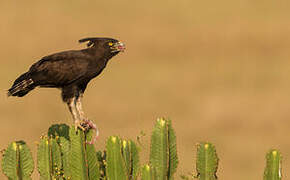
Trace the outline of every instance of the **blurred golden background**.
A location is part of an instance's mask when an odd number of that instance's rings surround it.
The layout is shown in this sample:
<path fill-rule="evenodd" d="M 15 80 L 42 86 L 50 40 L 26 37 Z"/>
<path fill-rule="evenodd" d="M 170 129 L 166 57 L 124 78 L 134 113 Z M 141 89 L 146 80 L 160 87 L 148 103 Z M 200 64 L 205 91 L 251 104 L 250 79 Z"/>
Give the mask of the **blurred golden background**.
<path fill-rule="evenodd" d="M 149 137 L 156 118 L 162 116 L 171 118 L 177 135 L 177 143 L 180 162 L 177 175 L 190 173 L 194 167 L 196 143 L 200 141 L 210 141 L 216 145 L 220 161 L 218 175 L 221 180 L 253 180 L 262 178 L 265 162 L 264 155 L 271 148 L 278 148 L 284 156 L 283 165 L 285 179 L 289 176 L 290 164 L 290 78 L 290 20 L 289 1 L 251 1 L 243 0 L 231 1 L 227 0 L 215 1 L 172 0 L 162 1 L 131 1 L 127 0 L 117 1 L 70 1 L 66 0 L 34 1 L 0 1 L 1 43 L 0 85 L 2 92 L 0 96 L 1 121 L 0 132 L 0 149 L 6 148 L 9 142 L 22 139 L 26 141 L 35 155 L 36 149 L 35 141 L 39 140 L 40 135 L 45 133 L 52 123 L 73 123 L 66 105 L 62 103 L 59 90 L 51 89 L 36 89 L 23 98 L 7 98 L 6 91 L 17 77 L 43 56 L 60 51 L 72 49 L 80 49 L 86 47 L 77 43 L 78 39 L 94 36 L 101 37 L 113 37 L 122 41 L 127 45 L 127 51 L 113 58 L 103 73 L 89 84 L 83 102 L 87 116 L 96 122 L 101 132 L 100 137 L 96 145 L 98 149 L 103 149 L 105 140 L 109 135 L 119 135 L 123 137 L 135 139 L 142 129 L 147 135 L 143 141 L 149 148 Z M 141 152 L 144 163 L 149 158 L 148 148 Z M 34 171 L 34 178 L 38 179 L 37 173 Z"/>

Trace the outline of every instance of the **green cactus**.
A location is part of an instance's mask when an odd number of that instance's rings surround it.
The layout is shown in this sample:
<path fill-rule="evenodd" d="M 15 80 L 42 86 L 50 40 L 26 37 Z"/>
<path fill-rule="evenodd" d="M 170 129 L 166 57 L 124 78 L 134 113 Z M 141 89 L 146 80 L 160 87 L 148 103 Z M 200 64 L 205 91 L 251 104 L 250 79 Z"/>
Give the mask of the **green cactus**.
<path fill-rule="evenodd" d="M 139 168 L 139 160 L 138 149 L 136 145 L 133 141 L 129 140 L 123 140 L 122 145 L 122 153 L 126 168 L 127 172 L 128 179 L 131 180 L 136 180 L 138 176 Z"/>
<path fill-rule="evenodd" d="M 71 176 L 75 179 L 81 180 L 98 179 L 100 178 L 100 174 L 99 167 L 97 160 L 97 155 L 94 146 L 86 143 L 88 141 L 92 138 L 92 132 L 90 131 L 87 133 L 77 129 L 77 133 L 73 125 L 70 131 L 71 150 L 70 154 Z"/>
<path fill-rule="evenodd" d="M 152 168 L 153 167 L 149 167 L 151 166 L 147 164 L 148 165 L 144 165 L 142 169 L 141 176 L 141 180 L 155 180 L 154 176 L 154 172 Z"/>
<path fill-rule="evenodd" d="M 32 173 L 34 168 L 34 164 L 32 156 L 30 151 L 28 147 L 24 141 L 19 141 L 15 142 L 12 142 L 4 152 L 2 160 L 2 169 L 3 173 L 7 176 L 9 180 L 31 180 L 31 177 L 30 177 Z"/>
<path fill-rule="evenodd" d="M 61 153 L 62 171 L 62 177 L 65 178 L 65 177 L 67 178 L 71 177 L 70 168 L 70 159 L 69 161 L 70 155 L 70 146 L 69 131 L 70 127 L 65 124 L 55 124 L 50 127 L 48 131 L 48 137 L 56 139 Z"/>
<path fill-rule="evenodd" d="M 42 137 L 38 145 L 37 157 L 38 171 L 40 175 L 40 179 L 48 179 L 48 180 L 52 179 L 51 175 L 51 171 L 50 154 L 49 142 L 47 137 Z"/>
<path fill-rule="evenodd" d="M 282 175 L 281 174 L 281 158 L 282 160 L 281 153 L 277 150 L 273 149 L 269 151 L 266 156 L 266 165 L 264 173 L 264 180 L 281 180 Z"/>
<path fill-rule="evenodd" d="M 18 141 L 19 157 L 19 173 L 21 174 L 22 180 L 29 180 L 34 168 L 34 164 L 31 152 L 29 148 L 26 144 L 25 142 L 21 141 L 19 143 Z"/>
<path fill-rule="evenodd" d="M 52 180 L 61 178 L 63 174 L 62 167 L 62 162 L 61 151 L 56 139 L 52 138 L 49 138 L 45 136 L 46 137 L 42 137 L 38 146 L 37 160 L 38 164 L 38 170 L 40 174 L 40 179 L 47 180 Z"/>
<path fill-rule="evenodd" d="M 48 137 L 52 137 L 54 138 L 58 137 L 62 137 L 66 139 L 67 140 L 69 140 L 69 131 L 70 127 L 68 125 L 64 124 L 55 124 L 51 126 L 50 127 L 48 130 Z"/>
<path fill-rule="evenodd" d="M 170 180 L 172 180 L 175 172 L 176 172 L 178 164 L 177 148 L 176 141 L 176 137 L 174 131 L 172 127 L 171 122 L 170 120 L 167 120 L 168 136 L 168 141 L 169 145 L 168 150 L 169 154 L 168 169 L 168 176 Z"/>
<path fill-rule="evenodd" d="M 48 131 L 48 136 L 42 137 L 38 146 L 38 159 L 37 157 L 38 165 L 38 170 L 40 174 L 40 179 L 68 179 L 71 177 L 70 170 L 69 158 L 70 152 L 69 129 L 68 125 L 62 124 L 57 124 L 51 126 Z"/>
<path fill-rule="evenodd" d="M 71 170 L 71 174 L 73 178 L 80 180 L 87 180 L 88 178 L 88 170 L 86 166 L 85 151 L 85 138 L 84 133 L 80 130 L 75 131 L 74 127 L 73 126 L 70 130 L 71 150 L 70 156 Z"/>
<path fill-rule="evenodd" d="M 214 145 L 213 145 L 210 143 L 200 143 L 199 145 L 198 143 L 197 154 L 196 168 L 198 175 L 197 173 L 197 177 L 201 180 L 216 180 L 217 178 L 216 174 L 218 166 L 218 158 Z"/>
<path fill-rule="evenodd" d="M 151 138 L 150 164 L 151 164 L 154 169 L 156 173 L 156 180 L 172 180 L 175 172 L 177 168 L 178 162 L 177 152 L 176 145 L 176 139 L 175 134 L 171 126 L 171 122 L 162 118 L 158 119 L 153 131 Z"/>
<path fill-rule="evenodd" d="M 122 149 L 121 140 L 119 137 L 115 136 L 112 136 L 108 138 L 106 145 L 106 151 L 107 155 L 106 160 L 106 171 L 107 179 L 112 180 L 128 180 L 126 172 L 124 158 L 123 160 L 121 149 Z"/>
<path fill-rule="evenodd" d="M 59 144 L 62 158 L 62 162 L 63 176 L 64 177 L 68 178 L 71 177 L 71 170 L 70 166 L 71 168 L 70 162 L 71 164 L 70 159 L 70 141 L 68 140 L 64 137 L 59 137 Z"/>
<path fill-rule="evenodd" d="M 63 172 L 62 171 L 62 162 L 61 151 L 56 139 L 51 138 L 49 139 L 50 149 L 50 153 L 52 165 L 52 168 L 53 176 L 58 178 L 62 177 Z"/>
<path fill-rule="evenodd" d="M 95 148 L 93 144 L 87 144 L 85 145 L 86 151 L 86 159 L 88 171 L 88 175 L 90 180 L 96 180 L 100 179 L 100 169 L 97 157 L 97 154 Z M 93 135 L 93 131 L 89 131 L 85 134 L 86 136 L 86 141 L 91 141 Z"/>
<path fill-rule="evenodd" d="M 41 179 L 55 179 L 59 180 L 64 179 L 75 179 L 82 180 L 99 179 L 100 177 L 99 165 L 97 159 L 97 155 L 94 146 L 86 143 L 88 141 L 92 138 L 92 131 L 84 132 L 80 130 L 76 131 L 74 127 L 69 129 L 67 125 L 54 125 L 49 128 L 48 135 L 50 137 L 42 137 L 38 147 L 38 168 L 40 175 Z"/>
<path fill-rule="evenodd" d="M 42 137 L 38 145 L 37 160 L 37 167 L 41 180 L 137 180 L 141 173 L 141 180 L 173 180 L 177 168 L 178 162 L 176 142 L 176 137 L 170 121 L 162 118 L 157 120 L 151 136 L 151 145 L 149 163 L 140 168 L 139 161 L 139 148 L 132 140 L 123 140 L 117 136 L 112 136 L 108 138 L 105 150 L 96 152 L 94 145 L 86 143 L 92 139 L 93 133 L 92 129 L 88 131 L 76 130 L 73 125 L 70 129 L 66 124 L 55 125 L 51 126 L 48 131 L 48 135 Z M 34 169 L 34 165 L 30 150 L 23 141 L 18 141 L 10 144 L 3 154 L 2 163 L 2 170 L 9 180 L 31 180 L 31 175 Z M 201 180 L 217 180 L 218 157 L 214 145 L 202 142 L 197 145 L 197 153 L 196 167 L 197 175 L 195 178 L 193 174 L 187 175 L 181 175 L 180 177 L 185 180 L 197 178 Z M 267 162 L 264 174 L 264 180 L 281 180 L 281 153 L 277 150 L 270 150 L 266 156 Z"/>
<path fill-rule="evenodd" d="M 106 179 L 106 151 L 102 152 L 103 151 L 99 151 L 95 154 L 97 154 L 97 160 L 99 165 L 100 177 L 102 179 Z"/>

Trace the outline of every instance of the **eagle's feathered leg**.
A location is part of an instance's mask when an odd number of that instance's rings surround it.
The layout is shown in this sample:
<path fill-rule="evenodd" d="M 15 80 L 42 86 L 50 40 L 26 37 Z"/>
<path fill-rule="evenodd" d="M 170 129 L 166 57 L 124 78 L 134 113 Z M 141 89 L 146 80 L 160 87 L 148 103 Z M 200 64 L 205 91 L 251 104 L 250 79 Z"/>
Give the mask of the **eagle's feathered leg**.
<path fill-rule="evenodd" d="M 85 117 L 84 112 L 82 107 L 82 103 L 81 100 L 83 96 L 81 95 L 83 94 L 79 94 L 76 99 L 76 108 L 78 113 L 81 120 L 81 125 L 84 129 L 88 130 L 86 129 L 94 129 L 96 131 L 96 135 L 94 139 L 93 137 L 92 140 L 86 143 L 90 144 L 94 144 L 94 143 L 98 137 L 99 133 L 99 132 L 95 123 L 92 122 L 92 121 Z"/>
<path fill-rule="evenodd" d="M 76 101 L 76 108 L 79 115 L 80 119 L 85 121 L 87 118 L 85 118 L 84 112 L 82 107 L 82 103 L 81 100 L 83 96 L 82 94 L 81 94 L 77 96 Z"/>
<path fill-rule="evenodd" d="M 75 103 L 76 98 L 74 97 L 70 99 L 69 99 L 67 103 L 69 110 L 72 115 L 74 121 L 79 121 L 79 119 Z"/>
<path fill-rule="evenodd" d="M 76 104 L 77 98 L 75 97 L 68 99 L 67 103 L 69 110 L 72 115 L 75 125 L 75 129 L 77 129 L 77 127 L 79 127 L 83 130 L 85 130 L 85 129 L 81 124 L 81 120 L 79 116 Z"/>

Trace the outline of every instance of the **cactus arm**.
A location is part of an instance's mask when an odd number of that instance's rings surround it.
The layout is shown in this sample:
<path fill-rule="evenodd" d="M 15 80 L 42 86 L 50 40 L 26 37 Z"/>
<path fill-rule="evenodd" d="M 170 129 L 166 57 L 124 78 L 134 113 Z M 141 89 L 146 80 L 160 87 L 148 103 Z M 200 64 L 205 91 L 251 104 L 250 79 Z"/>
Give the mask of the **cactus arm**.
<path fill-rule="evenodd" d="M 51 126 L 50 127 L 48 130 L 48 137 L 51 137 L 56 138 L 57 136 L 59 137 L 63 137 L 68 140 L 69 140 L 69 129 L 70 129 L 68 125 L 64 124 L 55 124 Z"/>
<path fill-rule="evenodd" d="M 169 180 L 173 180 L 178 164 L 178 160 L 176 142 L 176 137 L 173 129 L 171 125 L 171 121 L 161 118 L 157 120 L 157 121 L 152 134 L 151 139 L 150 161 L 150 163 L 156 172 L 157 178 L 157 180 L 165 180 L 163 179 Z"/>
<path fill-rule="evenodd" d="M 151 165 L 147 165 L 143 166 L 141 173 L 141 180 L 153 180 L 155 179 L 153 173 L 153 169 L 149 166 Z"/>
<path fill-rule="evenodd" d="M 217 178 L 216 174 L 218 166 L 218 159 L 215 148 L 211 143 L 200 143 L 198 146 L 197 154 L 197 158 L 196 165 L 198 175 L 197 175 L 200 180 L 216 180 Z"/>
<path fill-rule="evenodd" d="M 107 164 L 106 169 L 106 174 L 108 179 L 111 180 L 125 180 L 127 179 L 125 166 L 124 161 L 122 157 L 121 150 L 121 140 L 118 138 L 120 137 L 112 136 L 107 140 L 106 147 L 107 154 L 106 160 Z"/>
<path fill-rule="evenodd" d="M 130 148 L 131 164 L 131 176 L 130 176 L 132 180 L 137 180 L 139 172 L 140 165 L 139 164 L 139 154 L 138 149 L 136 145 L 133 141 L 129 140 L 131 141 L 128 141 L 129 146 Z"/>
<path fill-rule="evenodd" d="M 73 179 L 82 180 L 88 180 L 88 172 L 87 165 L 85 159 L 85 136 L 83 131 L 79 130 L 78 129 L 76 133 L 74 126 L 73 125 L 70 129 L 70 134 L 69 132 L 71 143 L 70 161 L 71 167 L 71 175 Z"/>
<path fill-rule="evenodd" d="M 158 119 L 154 128 L 151 138 L 151 142 L 150 159 L 150 163 L 156 172 L 157 176 L 157 180 L 163 180 L 166 178 L 167 174 L 167 163 L 168 159 L 167 154 L 168 141 L 167 140 L 168 136 L 167 134 L 166 121 L 163 119 Z"/>
<path fill-rule="evenodd" d="M 50 156 L 51 160 L 52 172 L 53 177 L 60 177 L 60 176 L 62 173 L 62 162 L 61 151 L 56 139 L 52 138 L 49 139 L 50 151 Z M 58 136 L 57 137 L 58 139 Z"/>
<path fill-rule="evenodd" d="M 281 180 L 282 175 L 281 174 L 281 153 L 277 150 L 271 150 L 267 153 L 266 158 L 266 167 L 264 173 L 264 180 Z"/>
<path fill-rule="evenodd" d="M 127 175 L 129 179 L 130 180 L 136 180 L 138 176 L 139 168 L 139 157 L 138 150 L 136 145 L 133 141 L 129 140 L 123 140 L 122 143 L 122 154 L 125 164 L 126 169 L 127 171 Z"/>
<path fill-rule="evenodd" d="M 9 180 L 29 180 L 31 179 L 31 175 L 33 171 L 34 165 L 31 153 L 25 142 L 21 141 L 16 141 L 18 142 L 12 142 L 4 152 L 2 160 L 2 169 L 3 173 L 7 176 Z"/>
<path fill-rule="evenodd" d="M 100 173 L 101 177 L 100 178 L 101 180 L 105 180 L 106 178 L 106 163 L 107 165 L 106 160 L 106 152 L 105 150 L 102 154 L 102 151 L 97 151 L 97 153 L 96 153 L 99 166 Z"/>
<path fill-rule="evenodd" d="M 53 149 L 55 149 L 57 153 L 57 155 L 58 156 L 54 157 L 54 162 L 57 162 L 58 173 L 61 173 L 63 178 L 65 178 L 67 179 L 71 177 L 70 168 L 71 170 L 69 158 L 70 158 L 70 149 L 69 130 L 69 126 L 68 126 L 65 124 L 53 124 L 48 130 L 48 137 L 53 138 L 56 140 L 57 144 L 54 143 L 54 145 L 59 145 L 54 147 Z M 60 157 L 61 161 L 60 161 L 55 157 L 59 157 L 59 152 L 61 156 Z"/>
<path fill-rule="evenodd" d="M 172 121 L 168 120 L 168 134 L 169 152 L 169 156 L 168 173 L 168 179 L 173 180 L 174 172 L 175 174 L 178 164 L 178 158 L 177 153 L 176 138 L 175 133 L 172 127 L 171 122 Z"/>
<path fill-rule="evenodd" d="M 69 178 L 71 177 L 71 171 L 70 158 L 69 160 L 70 156 L 70 141 L 68 140 L 64 137 L 59 137 L 59 143 L 60 149 L 62 156 L 62 164 L 63 172 L 63 176 L 68 179 Z"/>
<path fill-rule="evenodd" d="M 100 170 L 98 160 L 97 161 L 97 156 L 95 148 L 93 144 L 86 144 L 86 149 L 87 159 L 88 169 L 89 179 L 92 180 L 99 180 L 100 178 Z M 93 132 L 91 129 L 86 135 L 86 142 L 90 142 L 93 137 L 92 136 Z"/>
<path fill-rule="evenodd" d="M 32 173 L 34 168 L 34 164 L 31 152 L 27 145 L 23 142 L 18 142 L 19 152 L 19 172 L 21 172 L 22 179 L 25 180 L 29 180 L 32 178 L 30 177 Z"/>
<path fill-rule="evenodd" d="M 18 179 L 18 156 L 19 156 L 17 151 L 18 151 L 16 142 L 12 142 L 4 152 L 2 160 L 2 170 L 4 174 L 9 178 L 7 179 Z"/>
<path fill-rule="evenodd" d="M 50 152 L 49 141 L 47 137 L 42 137 L 38 145 L 37 157 L 38 171 L 40 175 L 40 179 L 45 180 L 50 180 L 52 179 L 51 175 L 52 169 L 51 165 Z"/>
<path fill-rule="evenodd" d="M 127 140 L 122 140 L 122 154 L 124 161 L 127 173 L 127 174 L 130 180 L 131 172 L 131 164 L 132 166 L 131 162 L 130 147 Z"/>

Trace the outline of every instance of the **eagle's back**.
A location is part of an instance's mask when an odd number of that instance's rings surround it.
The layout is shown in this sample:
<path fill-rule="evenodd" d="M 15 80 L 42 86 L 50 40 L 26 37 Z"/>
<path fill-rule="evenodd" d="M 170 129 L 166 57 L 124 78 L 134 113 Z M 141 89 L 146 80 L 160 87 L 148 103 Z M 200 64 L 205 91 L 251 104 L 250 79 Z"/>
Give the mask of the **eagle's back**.
<path fill-rule="evenodd" d="M 36 84 L 40 86 L 53 87 L 62 87 L 70 85 L 73 83 L 77 83 L 81 81 L 88 82 L 91 78 L 95 77 L 94 75 L 99 73 L 104 68 L 105 64 L 103 59 L 92 55 L 84 51 L 78 51 L 74 50 L 72 51 L 68 51 L 62 52 L 47 56 L 43 58 L 39 61 L 32 65 L 29 71 L 31 75 L 33 80 Z"/>

